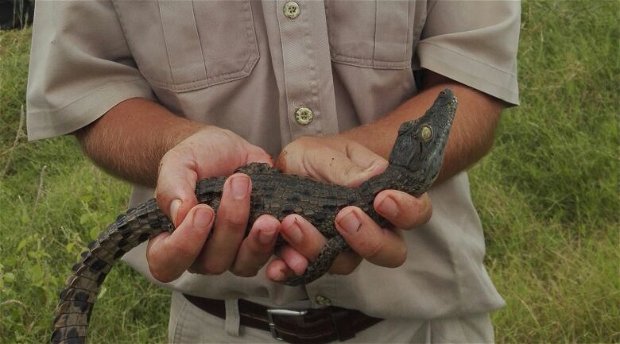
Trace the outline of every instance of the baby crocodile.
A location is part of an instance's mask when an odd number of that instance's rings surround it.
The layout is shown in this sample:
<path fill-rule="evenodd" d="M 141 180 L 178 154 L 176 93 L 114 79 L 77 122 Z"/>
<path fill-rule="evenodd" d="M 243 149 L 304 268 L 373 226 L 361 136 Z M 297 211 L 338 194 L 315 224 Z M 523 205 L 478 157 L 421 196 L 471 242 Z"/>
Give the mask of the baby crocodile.
<path fill-rule="evenodd" d="M 385 172 L 368 180 L 355 189 L 318 182 L 307 178 L 284 174 L 266 164 L 252 163 L 237 170 L 248 175 L 252 180 L 251 209 L 248 231 L 255 219 L 263 214 L 270 214 L 281 220 L 289 214 L 299 214 L 312 223 L 328 240 L 317 259 L 309 265 L 305 273 L 286 281 L 290 286 L 309 283 L 326 273 L 337 255 L 350 248 L 334 227 L 334 219 L 339 210 L 350 205 L 359 207 L 382 227 L 386 227 L 390 224 L 377 213 L 372 206 L 375 196 L 384 189 L 397 189 L 418 197 L 429 189 L 439 173 L 449 133 L 456 110 L 457 101 L 450 89 L 441 92 L 430 109 L 421 118 L 403 123 L 399 130 L 397 139 L 389 158 L 389 165 Z M 174 227 L 165 214 L 159 209 L 155 200 L 151 199 L 119 216 L 97 239 L 88 245 L 88 250 L 82 253 L 82 260 L 73 267 L 73 273 L 67 280 L 65 289 L 61 293 L 53 326 L 52 343 L 85 343 L 90 316 L 101 285 L 114 263 L 128 251 L 155 235 L 165 231 L 173 231 Z M 202 179 L 197 183 L 196 194 L 198 201 L 218 209 L 225 177 Z M 278 246 L 284 242 L 279 237 Z"/>

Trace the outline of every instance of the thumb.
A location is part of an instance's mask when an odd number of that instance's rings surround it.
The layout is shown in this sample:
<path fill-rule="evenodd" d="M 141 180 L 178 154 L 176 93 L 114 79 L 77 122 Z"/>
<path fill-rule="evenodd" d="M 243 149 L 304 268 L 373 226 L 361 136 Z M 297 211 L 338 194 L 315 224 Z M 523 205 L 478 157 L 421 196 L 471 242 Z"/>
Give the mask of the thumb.
<path fill-rule="evenodd" d="M 332 183 L 352 187 L 356 187 L 372 177 L 382 173 L 387 166 L 387 161 L 365 147 L 351 142 L 347 144 L 346 148 L 342 154 L 333 156 L 327 159 L 318 155 L 310 155 L 311 165 L 320 179 Z"/>
<path fill-rule="evenodd" d="M 370 178 L 382 173 L 387 165 L 384 160 L 380 159 L 373 160 L 367 165 L 362 165 L 346 156 L 334 157 L 327 159 L 322 159 L 316 156 L 310 158 L 314 173 L 319 179 L 330 183 L 352 187 L 358 186 Z"/>
<path fill-rule="evenodd" d="M 198 203 L 195 194 L 195 187 L 198 177 L 196 172 L 192 165 L 191 161 L 184 159 L 182 155 L 170 150 L 162 159 L 160 167 L 155 195 L 159 208 L 170 218 L 175 227 L 179 225 L 183 221 L 190 210 Z"/>
<path fill-rule="evenodd" d="M 183 272 L 187 270 L 199 255 L 210 232 L 213 224 L 214 214 L 213 210 L 209 207 L 205 205 L 199 205 L 192 209 L 185 220 L 179 226 L 176 230 L 171 233 L 163 233 L 150 239 L 147 248 L 147 259 L 150 271 L 154 278 L 162 282 L 169 282 L 179 277 Z"/>
<path fill-rule="evenodd" d="M 382 173 L 388 165 L 387 161 L 364 146 L 353 141 L 345 139 L 303 137 L 286 146 L 276 161 L 276 167 L 287 173 L 303 176 L 307 176 L 320 181 L 351 187 L 355 187 L 371 177 Z"/>

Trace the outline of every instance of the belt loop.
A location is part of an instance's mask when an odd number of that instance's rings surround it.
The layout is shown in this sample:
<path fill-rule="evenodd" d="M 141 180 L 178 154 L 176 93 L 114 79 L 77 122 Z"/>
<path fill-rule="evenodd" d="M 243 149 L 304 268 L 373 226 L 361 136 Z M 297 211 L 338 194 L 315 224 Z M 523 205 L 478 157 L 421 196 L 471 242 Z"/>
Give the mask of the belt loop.
<path fill-rule="evenodd" d="M 225 319 L 225 329 L 227 333 L 232 336 L 239 336 L 240 322 L 240 316 L 239 312 L 238 299 L 225 299 L 225 308 L 226 312 Z"/>

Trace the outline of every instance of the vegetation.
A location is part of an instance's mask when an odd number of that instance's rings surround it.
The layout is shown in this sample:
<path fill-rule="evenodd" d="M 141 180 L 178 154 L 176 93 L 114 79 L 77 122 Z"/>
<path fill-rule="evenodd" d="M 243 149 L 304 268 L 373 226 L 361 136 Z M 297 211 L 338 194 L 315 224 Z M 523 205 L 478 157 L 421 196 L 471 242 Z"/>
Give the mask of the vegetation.
<path fill-rule="evenodd" d="M 487 265 L 493 280 L 507 302 L 507 307 L 494 315 L 497 337 L 501 342 L 620 342 L 620 245 L 619 224 L 620 204 L 618 179 L 619 173 L 619 100 L 618 93 L 620 77 L 619 40 L 620 36 L 619 3 L 614 1 L 524 1 L 523 8 L 519 62 L 522 105 L 504 115 L 493 153 L 472 170 L 473 193 L 485 226 L 487 239 Z"/>
<path fill-rule="evenodd" d="M 618 1 L 598 1 L 526 0 L 523 4 L 523 19 L 519 61 L 522 106 L 505 111 L 493 152 L 470 171 L 473 193 L 486 230 L 488 270 L 508 305 L 494 314 L 497 342 L 620 342 L 620 227 L 618 114 L 620 81 L 620 7 Z M 77 260 L 82 249 L 125 205 L 128 186 L 102 173 L 85 160 L 73 139 L 67 137 L 28 143 L 25 134 L 24 112 L 30 30 L 0 32 L 0 238 L 0 343 L 26 343 L 47 341 L 54 307 L 69 266 Z M 123 265 L 109 275 L 94 315 L 91 337 L 105 343 L 149 343 L 166 341 L 168 292 L 153 286 Z"/>

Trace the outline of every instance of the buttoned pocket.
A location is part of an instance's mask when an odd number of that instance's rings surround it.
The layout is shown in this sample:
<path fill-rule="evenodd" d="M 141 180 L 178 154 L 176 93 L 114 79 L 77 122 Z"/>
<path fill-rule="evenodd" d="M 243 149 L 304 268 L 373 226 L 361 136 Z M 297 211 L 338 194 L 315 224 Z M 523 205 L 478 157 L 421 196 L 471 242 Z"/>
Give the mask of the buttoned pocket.
<path fill-rule="evenodd" d="M 251 7 L 249 0 L 223 1 L 214 0 L 204 1 L 138 0 L 116 0 L 114 4 L 134 59 L 145 78 L 154 86 L 178 92 L 190 91 L 246 77 L 250 74 L 259 58 L 258 47 Z"/>
<path fill-rule="evenodd" d="M 386 1 L 378 0 L 349 1 L 335 0 L 328 0 L 326 4 L 331 56 L 333 62 L 365 67 L 383 69 L 399 69 L 410 68 L 413 49 L 424 23 L 425 11 L 419 10 L 425 3 L 419 1 L 393 0 Z"/>

